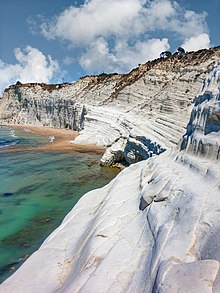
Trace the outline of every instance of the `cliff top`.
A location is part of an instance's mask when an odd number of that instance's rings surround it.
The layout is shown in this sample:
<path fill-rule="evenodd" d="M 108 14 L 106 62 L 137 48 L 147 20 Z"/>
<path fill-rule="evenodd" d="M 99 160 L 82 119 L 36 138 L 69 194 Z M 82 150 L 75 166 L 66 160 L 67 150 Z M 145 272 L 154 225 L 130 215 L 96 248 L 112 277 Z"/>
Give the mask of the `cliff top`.
<path fill-rule="evenodd" d="M 196 66 L 207 61 L 209 59 L 216 56 L 220 58 L 220 46 L 208 49 L 204 49 L 197 51 L 189 52 L 182 54 L 175 53 L 171 56 L 166 58 L 158 58 L 154 60 L 141 64 L 136 68 L 135 68 L 128 73 L 124 74 L 111 73 L 111 74 L 102 73 L 98 75 L 85 76 L 80 78 L 79 81 L 84 81 L 95 84 L 104 82 L 108 81 L 117 80 L 116 93 L 126 86 L 130 85 L 142 76 L 146 72 L 152 69 L 165 70 L 176 70 L 190 66 Z M 72 86 L 72 83 L 52 84 L 38 83 L 28 83 L 22 84 L 19 80 L 16 84 L 12 85 L 5 89 L 5 93 L 10 89 L 21 87 L 30 87 L 37 86 L 41 87 L 45 91 L 51 92 L 56 89 L 60 89 L 64 87 Z"/>

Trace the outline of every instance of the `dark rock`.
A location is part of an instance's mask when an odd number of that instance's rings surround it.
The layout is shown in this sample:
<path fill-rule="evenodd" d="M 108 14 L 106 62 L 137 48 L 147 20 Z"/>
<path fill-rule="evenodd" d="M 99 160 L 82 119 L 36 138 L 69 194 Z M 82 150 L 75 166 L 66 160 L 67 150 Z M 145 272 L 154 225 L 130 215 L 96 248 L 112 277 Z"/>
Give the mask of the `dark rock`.
<path fill-rule="evenodd" d="M 11 192 L 5 192 L 3 195 L 3 197 L 9 197 L 13 195 L 13 193 Z"/>
<path fill-rule="evenodd" d="M 25 242 L 26 243 L 22 243 L 21 246 L 24 247 L 30 247 L 31 245 Z"/>
<path fill-rule="evenodd" d="M 1 267 L 0 268 L 0 275 L 3 274 L 12 270 L 12 267 L 13 269 L 15 265 L 19 264 L 18 260 L 17 262 L 14 262 Z"/>
<path fill-rule="evenodd" d="M 42 223 L 47 223 L 51 221 L 51 219 L 47 218 L 43 219 L 36 219 L 33 221 L 37 222 Z"/>

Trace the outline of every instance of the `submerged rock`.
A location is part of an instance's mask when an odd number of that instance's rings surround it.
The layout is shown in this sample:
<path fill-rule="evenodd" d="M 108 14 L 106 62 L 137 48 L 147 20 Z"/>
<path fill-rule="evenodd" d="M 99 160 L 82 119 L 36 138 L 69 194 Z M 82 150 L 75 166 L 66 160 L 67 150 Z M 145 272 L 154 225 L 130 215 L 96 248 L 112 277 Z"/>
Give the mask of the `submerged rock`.
<path fill-rule="evenodd" d="M 3 197 L 9 197 L 13 195 L 13 193 L 11 192 L 5 192 L 4 194 L 3 192 Z"/>
<path fill-rule="evenodd" d="M 0 275 L 7 273 L 7 272 L 15 270 L 15 265 L 19 264 L 19 262 L 14 262 L 12 263 L 11 263 L 2 267 L 0 267 Z"/>
<path fill-rule="evenodd" d="M 41 223 L 47 223 L 51 221 L 51 219 L 49 218 L 46 218 L 42 219 L 34 219 L 33 221 Z"/>

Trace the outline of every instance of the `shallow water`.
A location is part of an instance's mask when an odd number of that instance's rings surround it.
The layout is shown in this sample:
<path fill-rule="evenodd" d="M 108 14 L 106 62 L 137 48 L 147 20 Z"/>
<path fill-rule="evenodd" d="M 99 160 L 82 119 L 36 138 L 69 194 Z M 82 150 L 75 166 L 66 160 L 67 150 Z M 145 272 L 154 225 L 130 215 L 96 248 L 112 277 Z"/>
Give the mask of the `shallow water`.
<path fill-rule="evenodd" d="M 59 151 L 48 152 L 32 151 L 25 151 L 25 146 L 34 146 L 40 143 L 45 143 L 45 138 L 19 130 L 19 137 L 13 137 L 13 131 L 5 128 L 0 128 L 0 138 L 6 140 L 10 137 L 10 140 L 16 140 L 20 143 L 12 144 L 12 148 L 15 148 L 15 152 L 0 152 L 0 283 L 16 270 L 29 255 L 39 247 L 45 239 L 61 222 L 64 217 L 72 208 L 77 202 L 81 196 L 90 190 L 101 187 L 108 183 L 119 172 L 115 169 L 105 168 L 99 166 L 100 155 L 74 153 L 68 152 L 64 153 Z M 16 152 L 16 145 L 24 147 L 24 152 Z"/>

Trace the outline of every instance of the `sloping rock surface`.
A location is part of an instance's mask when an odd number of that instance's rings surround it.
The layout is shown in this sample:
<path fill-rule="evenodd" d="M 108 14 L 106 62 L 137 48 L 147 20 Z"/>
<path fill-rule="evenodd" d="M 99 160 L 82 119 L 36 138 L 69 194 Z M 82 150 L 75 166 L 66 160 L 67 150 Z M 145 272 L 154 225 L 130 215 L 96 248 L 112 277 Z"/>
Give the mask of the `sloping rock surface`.
<path fill-rule="evenodd" d="M 39 250 L 32 255 L 15 274 L 3 283 L 0 288 L 0 292 L 97 292 L 158 292 L 162 293 L 183 292 L 219 292 L 220 286 L 220 173 L 219 156 L 220 144 L 219 140 L 220 90 L 220 64 L 216 63 L 213 70 L 209 73 L 195 102 L 181 145 L 181 150 L 175 149 L 171 143 L 169 148 L 159 156 L 132 165 L 121 172 L 114 180 L 104 187 L 86 194 L 66 217 L 61 225 L 48 237 Z M 178 127 L 178 115 L 175 120 Z M 181 111 L 177 114 L 181 117 Z"/>

